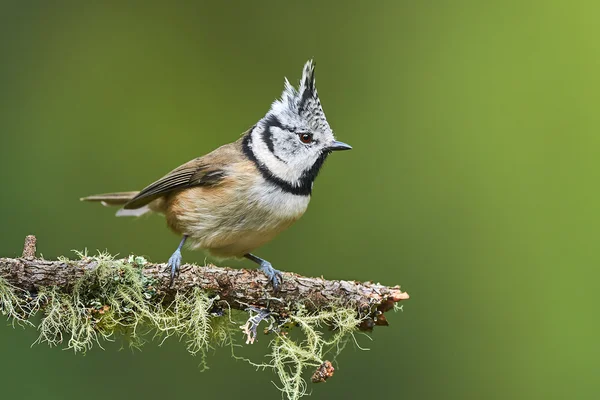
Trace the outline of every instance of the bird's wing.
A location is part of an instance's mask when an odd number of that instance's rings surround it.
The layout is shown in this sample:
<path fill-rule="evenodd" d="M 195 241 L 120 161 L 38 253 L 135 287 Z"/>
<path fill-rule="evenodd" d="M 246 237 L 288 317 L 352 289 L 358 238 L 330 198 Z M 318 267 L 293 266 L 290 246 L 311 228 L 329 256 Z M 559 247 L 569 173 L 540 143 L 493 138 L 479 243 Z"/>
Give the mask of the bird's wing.
<path fill-rule="evenodd" d="M 175 169 L 165 176 L 145 188 L 140 192 L 124 206 L 124 209 L 137 209 L 149 203 L 159 197 L 170 192 L 196 186 L 214 186 L 219 184 L 227 174 L 224 169 L 225 163 L 216 161 L 210 154 L 193 160 Z"/>

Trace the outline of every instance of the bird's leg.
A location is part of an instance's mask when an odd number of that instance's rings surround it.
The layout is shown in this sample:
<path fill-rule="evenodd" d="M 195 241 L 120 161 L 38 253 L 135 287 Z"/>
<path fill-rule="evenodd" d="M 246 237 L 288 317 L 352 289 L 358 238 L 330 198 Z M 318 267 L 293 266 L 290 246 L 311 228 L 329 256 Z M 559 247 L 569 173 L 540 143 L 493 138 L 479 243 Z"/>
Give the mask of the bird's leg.
<path fill-rule="evenodd" d="M 175 251 L 169 259 L 167 267 L 170 267 L 171 271 L 171 279 L 170 286 L 172 286 L 175 278 L 175 276 L 178 271 L 181 264 L 182 257 L 181 250 L 186 241 L 188 237 L 187 235 L 183 235 L 183 237 L 179 245 Z"/>
<path fill-rule="evenodd" d="M 272 284 L 275 291 L 278 291 L 280 283 L 281 285 L 283 278 L 282 273 L 278 270 L 274 269 L 271 264 L 267 261 L 250 253 L 246 253 L 244 257 L 260 265 L 259 269 L 267 276 L 269 280 Z"/>

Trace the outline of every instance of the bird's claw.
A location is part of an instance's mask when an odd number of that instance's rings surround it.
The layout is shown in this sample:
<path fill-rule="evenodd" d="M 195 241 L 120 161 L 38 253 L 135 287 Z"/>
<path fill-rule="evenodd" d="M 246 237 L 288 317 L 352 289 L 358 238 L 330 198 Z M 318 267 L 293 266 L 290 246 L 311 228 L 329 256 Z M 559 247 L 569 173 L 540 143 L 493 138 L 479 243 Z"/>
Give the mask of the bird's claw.
<path fill-rule="evenodd" d="M 181 252 L 178 248 L 172 255 L 169 259 L 167 267 L 171 269 L 171 275 L 170 286 L 173 286 L 174 280 L 177 273 L 178 273 L 182 258 Z"/>
<path fill-rule="evenodd" d="M 269 281 L 273 286 L 274 291 L 277 292 L 279 289 L 283 281 L 283 275 L 281 271 L 274 269 L 270 263 L 266 261 L 261 262 L 260 270 L 268 277 Z"/>

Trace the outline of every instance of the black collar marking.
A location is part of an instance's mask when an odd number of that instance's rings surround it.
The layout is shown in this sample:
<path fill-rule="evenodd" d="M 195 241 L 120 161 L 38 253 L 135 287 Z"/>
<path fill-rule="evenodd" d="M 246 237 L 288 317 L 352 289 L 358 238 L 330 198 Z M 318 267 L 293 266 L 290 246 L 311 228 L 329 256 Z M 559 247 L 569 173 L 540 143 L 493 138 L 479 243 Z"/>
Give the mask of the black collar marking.
<path fill-rule="evenodd" d="M 262 139 L 266 144 L 268 149 L 276 158 L 282 162 L 287 163 L 274 153 L 273 132 L 271 131 L 271 127 L 276 127 L 282 130 L 285 129 L 277 117 L 271 114 L 266 121 L 264 129 L 262 133 Z"/>

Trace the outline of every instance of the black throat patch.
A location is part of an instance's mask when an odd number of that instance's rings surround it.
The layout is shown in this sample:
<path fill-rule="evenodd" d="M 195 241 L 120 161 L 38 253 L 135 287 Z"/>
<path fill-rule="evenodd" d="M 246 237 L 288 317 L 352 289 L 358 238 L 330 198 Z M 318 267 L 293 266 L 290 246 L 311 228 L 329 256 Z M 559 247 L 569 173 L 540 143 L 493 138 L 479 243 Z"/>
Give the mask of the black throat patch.
<path fill-rule="evenodd" d="M 285 192 L 297 195 L 307 196 L 311 195 L 313 183 L 317 176 L 325 160 L 329 154 L 327 151 L 321 154 L 309 170 L 304 171 L 297 184 L 294 185 L 276 176 L 261 162 L 257 159 L 252 149 L 252 133 L 256 127 L 253 127 L 246 135 L 243 139 L 242 144 L 242 148 L 244 153 L 256 166 L 266 180 L 276 185 Z"/>

